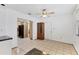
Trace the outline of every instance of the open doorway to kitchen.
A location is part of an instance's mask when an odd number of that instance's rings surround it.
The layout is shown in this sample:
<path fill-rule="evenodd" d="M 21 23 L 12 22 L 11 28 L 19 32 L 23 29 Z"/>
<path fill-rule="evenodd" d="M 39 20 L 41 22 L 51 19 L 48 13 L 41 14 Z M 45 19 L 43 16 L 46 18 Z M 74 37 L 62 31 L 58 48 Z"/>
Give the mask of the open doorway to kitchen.
<path fill-rule="evenodd" d="M 32 26 L 33 22 L 32 21 L 20 18 L 18 18 L 17 21 L 17 37 L 20 38 L 27 38 L 32 39 L 32 29 L 33 27 Z"/>

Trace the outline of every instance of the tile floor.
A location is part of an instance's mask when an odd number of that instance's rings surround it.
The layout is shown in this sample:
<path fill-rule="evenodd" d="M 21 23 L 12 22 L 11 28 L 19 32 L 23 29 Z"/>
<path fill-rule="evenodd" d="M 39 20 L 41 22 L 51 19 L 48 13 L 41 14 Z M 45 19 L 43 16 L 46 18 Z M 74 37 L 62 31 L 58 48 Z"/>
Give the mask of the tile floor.
<path fill-rule="evenodd" d="M 37 40 L 23 39 L 19 39 L 18 42 L 18 48 L 15 48 L 15 50 L 14 48 L 12 54 L 13 52 L 13 56 L 15 54 L 16 56 L 16 54 L 20 55 L 24 55 L 25 54 L 29 51 L 34 48 L 36 48 L 42 51 L 46 54 L 53 55 L 77 55 L 77 53 L 74 48 L 73 45 L 60 42 L 51 40 Z M 17 54 L 17 51 L 16 53 L 17 49 L 19 50 Z"/>

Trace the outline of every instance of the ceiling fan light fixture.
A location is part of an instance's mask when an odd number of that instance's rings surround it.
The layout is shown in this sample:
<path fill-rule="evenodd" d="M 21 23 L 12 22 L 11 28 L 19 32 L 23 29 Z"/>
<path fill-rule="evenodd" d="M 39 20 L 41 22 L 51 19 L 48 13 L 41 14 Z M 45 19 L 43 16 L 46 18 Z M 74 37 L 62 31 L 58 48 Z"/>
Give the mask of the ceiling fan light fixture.
<path fill-rule="evenodd" d="M 42 17 L 47 17 L 47 11 L 45 10 L 43 10 L 42 15 Z"/>
<path fill-rule="evenodd" d="M 42 15 L 42 17 L 47 17 L 47 15 Z"/>

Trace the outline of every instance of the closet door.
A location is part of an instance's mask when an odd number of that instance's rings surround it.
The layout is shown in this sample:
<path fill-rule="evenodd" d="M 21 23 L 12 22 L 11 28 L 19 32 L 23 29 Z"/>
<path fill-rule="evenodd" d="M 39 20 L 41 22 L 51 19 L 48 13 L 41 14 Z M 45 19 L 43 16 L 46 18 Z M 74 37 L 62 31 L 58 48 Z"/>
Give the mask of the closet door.
<path fill-rule="evenodd" d="M 37 23 L 37 39 L 43 40 L 44 38 L 44 23 Z"/>

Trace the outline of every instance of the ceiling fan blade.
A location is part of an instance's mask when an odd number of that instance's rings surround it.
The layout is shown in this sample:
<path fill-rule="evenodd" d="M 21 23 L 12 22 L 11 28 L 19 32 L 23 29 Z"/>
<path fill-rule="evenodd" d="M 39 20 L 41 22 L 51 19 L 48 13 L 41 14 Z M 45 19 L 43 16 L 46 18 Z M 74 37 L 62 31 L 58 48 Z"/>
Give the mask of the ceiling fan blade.
<path fill-rule="evenodd" d="M 46 11 L 46 9 L 41 10 L 44 11 Z"/>
<path fill-rule="evenodd" d="M 48 12 L 48 14 L 54 14 L 56 12 Z"/>
<path fill-rule="evenodd" d="M 42 15 L 39 13 L 26 13 L 29 15 Z"/>

